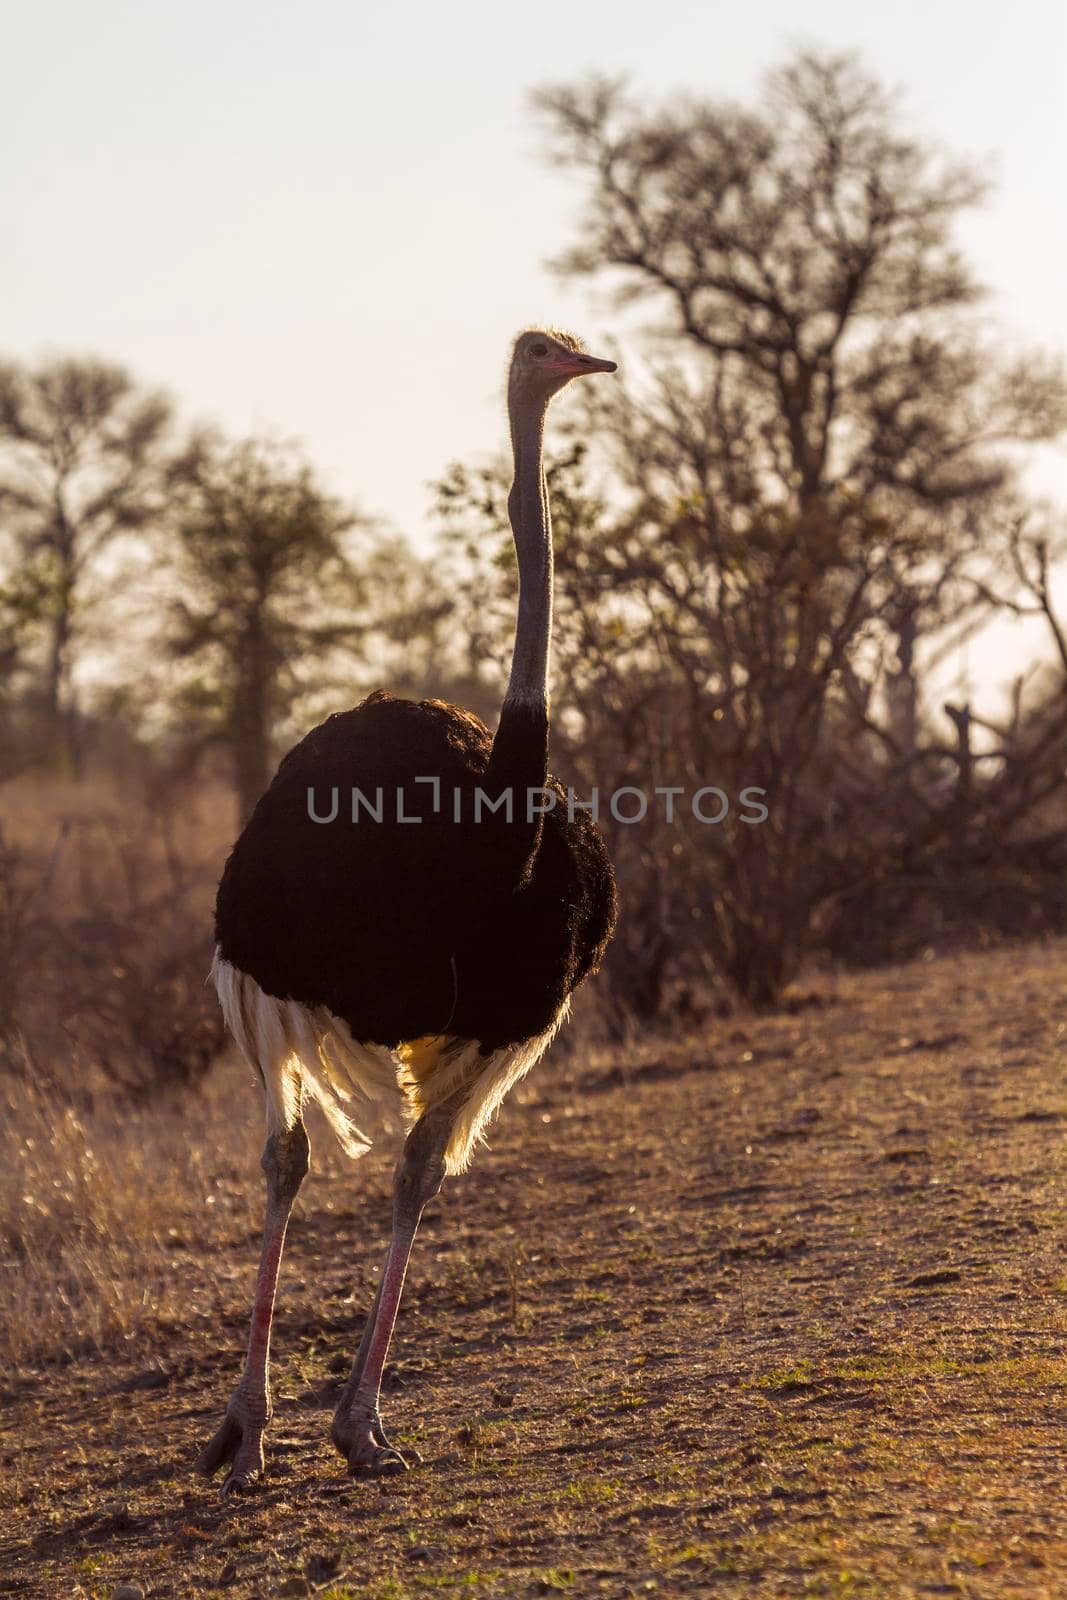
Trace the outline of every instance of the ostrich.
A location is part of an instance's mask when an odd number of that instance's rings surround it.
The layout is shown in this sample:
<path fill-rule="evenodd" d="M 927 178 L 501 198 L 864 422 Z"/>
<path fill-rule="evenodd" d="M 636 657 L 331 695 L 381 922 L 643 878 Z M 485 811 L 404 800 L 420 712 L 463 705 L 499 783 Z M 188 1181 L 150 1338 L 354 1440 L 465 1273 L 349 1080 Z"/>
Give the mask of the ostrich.
<path fill-rule="evenodd" d="M 217 896 L 214 979 L 227 1026 L 265 1091 L 267 1139 L 262 1161 L 267 1191 L 266 1220 L 244 1372 L 199 1466 L 208 1475 L 228 1463 L 222 1493 L 248 1488 L 264 1471 L 264 1434 L 272 1413 L 268 1352 L 280 1261 L 291 1208 L 311 1162 L 301 1105 L 314 1097 L 349 1155 L 363 1154 L 381 1113 L 395 1112 L 409 1130 L 394 1175 L 392 1235 L 374 1303 L 332 1423 L 332 1439 L 354 1475 L 403 1471 L 409 1463 L 388 1441 L 379 1416 L 380 1385 L 413 1241 L 423 1209 L 448 1176 L 466 1170 L 475 1143 L 511 1086 L 541 1057 L 566 1015 L 574 988 L 598 966 L 615 924 L 616 900 L 613 870 L 596 825 L 546 772 L 553 558 L 542 449 L 549 400 L 574 377 L 615 370 L 615 362 L 591 357 L 571 335 L 534 329 L 515 340 L 507 391 L 515 474 L 508 505 L 519 569 L 518 611 L 510 678 L 495 738 L 474 714 L 438 700 L 408 701 L 380 691 L 314 729 L 284 759 L 227 860 Z"/>

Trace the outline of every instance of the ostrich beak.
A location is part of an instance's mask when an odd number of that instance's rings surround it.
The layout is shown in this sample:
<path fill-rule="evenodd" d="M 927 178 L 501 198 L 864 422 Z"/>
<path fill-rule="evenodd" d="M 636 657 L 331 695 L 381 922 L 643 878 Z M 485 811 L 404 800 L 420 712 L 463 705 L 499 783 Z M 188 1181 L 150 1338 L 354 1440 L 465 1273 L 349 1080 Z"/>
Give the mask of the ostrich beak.
<path fill-rule="evenodd" d="M 615 373 L 618 364 L 613 361 L 576 352 L 553 363 L 553 369 L 561 375 L 572 377 L 601 372 L 606 373 Z"/>
<path fill-rule="evenodd" d="M 617 363 L 611 360 L 584 355 L 579 357 L 582 372 L 594 372 L 614 373 L 617 369 Z"/>

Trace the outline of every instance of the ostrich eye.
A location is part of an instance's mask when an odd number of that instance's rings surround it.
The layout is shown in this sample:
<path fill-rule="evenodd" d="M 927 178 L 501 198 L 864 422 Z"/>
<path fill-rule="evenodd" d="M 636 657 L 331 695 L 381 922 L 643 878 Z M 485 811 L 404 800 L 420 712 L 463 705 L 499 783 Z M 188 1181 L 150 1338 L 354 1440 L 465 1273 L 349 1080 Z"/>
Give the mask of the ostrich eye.
<path fill-rule="evenodd" d="M 548 353 L 548 346 L 542 342 L 534 343 L 530 348 L 530 352 L 534 357 L 541 358 L 545 357 Z"/>

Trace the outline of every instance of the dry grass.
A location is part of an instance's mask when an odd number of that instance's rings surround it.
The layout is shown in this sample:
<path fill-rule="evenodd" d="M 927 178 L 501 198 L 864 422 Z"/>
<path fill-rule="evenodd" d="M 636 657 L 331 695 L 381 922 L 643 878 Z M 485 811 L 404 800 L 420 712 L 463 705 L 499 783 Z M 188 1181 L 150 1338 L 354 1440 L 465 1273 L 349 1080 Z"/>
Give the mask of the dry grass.
<path fill-rule="evenodd" d="M 207 785 L 192 792 L 157 793 L 136 784 L 51 785 L 27 780 L 5 786 L 0 817 L 0 1065 L 80 1100 L 110 1085 L 137 1094 L 201 1078 L 221 1046 L 223 1035 L 217 1008 L 203 981 L 210 961 L 213 893 L 230 839 L 233 805 L 223 791 Z"/>
<path fill-rule="evenodd" d="M 198 1205 L 203 1208 L 204 1226 L 197 1239 L 204 1244 L 217 1208 L 254 1227 L 259 1209 L 254 1183 L 248 1183 L 243 1147 L 254 1143 L 258 1104 L 247 1074 L 232 1067 L 215 1075 L 205 1087 L 149 1106 L 120 1106 L 104 1100 L 95 1111 L 82 1111 L 47 1096 L 31 1083 L 7 1083 L 0 1146 L 0 1340 L 5 1366 L 17 1369 L 115 1347 L 132 1346 L 183 1317 L 189 1296 L 180 1258 L 189 1250 L 188 1224 Z M 216 1311 L 222 1303 L 222 1287 L 209 1249 L 197 1274 L 198 1298 Z"/>
<path fill-rule="evenodd" d="M 4 786 L 0 839 L 0 1227 L 0 1343 L 10 1364 L 53 1360 L 135 1339 L 180 1307 L 173 1220 L 186 1212 L 191 1195 L 216 1205 L 215 1185 L 233 1167 L 219 1085 L 175 1101 L 179 1085 L 196 1090 L 223 1040 L 217 1010 L 204 982 L 210 955 L 211 898 L 231 823 L 232 804 L 222 791 L 207 787 L 194 794 L 155 794 L 142 783 L 91 782 L 73 786 L 27 778 Z M 188 1141 L 179 1137 L 185 1116 L 194 1118 L 201 1135 Z"/>

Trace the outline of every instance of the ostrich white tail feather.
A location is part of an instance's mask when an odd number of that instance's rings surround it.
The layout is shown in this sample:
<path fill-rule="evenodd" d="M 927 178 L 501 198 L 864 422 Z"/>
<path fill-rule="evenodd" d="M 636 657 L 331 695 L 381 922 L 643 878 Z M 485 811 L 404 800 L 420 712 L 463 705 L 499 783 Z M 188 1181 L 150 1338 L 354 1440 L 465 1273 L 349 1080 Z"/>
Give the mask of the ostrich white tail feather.
<path fill-rule="evenodd" d="M 353 1158 L 366 1153 L 384 1113 L 400 1117 L 404 1110 L 394 1054 L 386 1048 L 354 1041 L 346 1024 L 323 1007 L 312 1007 L 266 994 L 253 978 L 223 959 L 216 949 L 211 973 L 226 1023 L 240 1051 L 264 1088 L 269 1133 L 291 1129 L 299 1118 L 302 1096 L 305 1092 L 319 1104 L 342 1148 Z"/>
<path fill-rule="evenodd" d="M 479 1042 L 442 1034 L 401 1044 L 397 1050 L 355 1040 L 346 1024 L 327 1009 L 267 995 L 251 976 L 224 960 L 216 950 L 211 972 L 228 1029 L 265 1091 L 268 1132 L 276 1133 L 295 1126 L 305 1092 L 319 1104 L 344 1151 L 354 1158 L 366 1153 L 384 1117 L 411 1125 L 425 1112 L 451 1102 L 457 1106 L 444 1160 L 449 1176 L 466 1171 L 476 1146 L 511 1088 L 534 1066 L 548 1047 L 569 1011 L 569 1001 L 562 1006 L 549 1029 L 537 1037 L 485 1054 Z"/>

